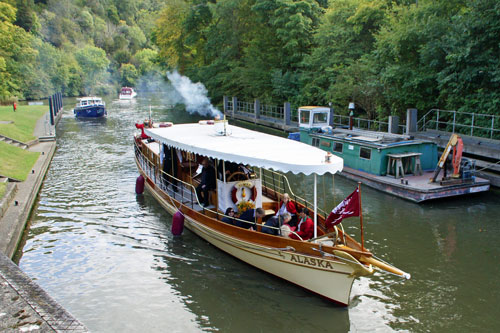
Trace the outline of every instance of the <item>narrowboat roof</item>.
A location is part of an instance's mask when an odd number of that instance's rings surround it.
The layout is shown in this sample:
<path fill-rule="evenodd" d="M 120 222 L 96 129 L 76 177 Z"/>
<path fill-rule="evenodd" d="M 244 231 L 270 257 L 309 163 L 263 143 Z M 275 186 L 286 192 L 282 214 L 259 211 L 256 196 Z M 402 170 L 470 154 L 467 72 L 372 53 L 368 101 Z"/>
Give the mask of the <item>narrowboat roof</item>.
<path fill-rule="evenodd" d="M 332 133 L 310 132 L 310 136 L 315 136 L 333 140 L 357 143 L 361 145 L 374 147 L 377 148 L 386 148 L 396 146 L 412 144 L 432 144 L 432 142 L 427 140 L 416 139 L 408 135 L 393 134 L 384 132 L 380 132 L 357 129 L 353 130 L 334 128 Z"/>
<path fill-rule="evenodd" d="M 241 163 L 282 172 L 302 173 L 306 175 L 315 173 L 319 175 L 329 173 L 333 174 L 342 170 L 343 166 L 343 159 L 334 155 L 330 155 L 327 163 L 327 154 L 323 150 L 300 142 L 255 131 L 227 124 L 226 131 L 230 135 L 221 135 L 221 129 L 225 128 L 222 122 L 211 126 L 205 122 L 187 124 L 177 124 L 170 127 L 152 128 L 145 129 L 146 134 L 150 136 L 156 141 L 181 150 L 196 153 L 201 155 L 237 163 Z"/>

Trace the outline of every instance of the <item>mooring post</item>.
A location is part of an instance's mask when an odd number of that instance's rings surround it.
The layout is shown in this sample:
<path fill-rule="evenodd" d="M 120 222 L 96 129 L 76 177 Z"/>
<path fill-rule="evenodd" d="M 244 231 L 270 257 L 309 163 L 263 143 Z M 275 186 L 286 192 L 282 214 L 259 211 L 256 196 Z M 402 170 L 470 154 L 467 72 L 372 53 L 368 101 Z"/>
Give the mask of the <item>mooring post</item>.
<path fill-rule="evenodd" d="M 290 126 L 291 124 L 291 109 L 290 104 L 289 102 L 285 102 L 284 105 L 284 125 L 286 126 Z"/>
<path fill-rule="evenodd" d="M 260 118 L 260 101 L 257 99 L 255 99 L 254 102 L 254 123 L 256 124 L 258 119 Z"/>
<path fill-rule="evenodd" d="M 49 106 L 50 120 L 50 124 L 53 125 L 54 125 L 54 110 L 53 99 L 51 95 L 49 98 Z"/>
<path fill-rule="evenodd" d="M 235 114 L 237 110 L 237 97 L 234 97 L 233 95 L 232 100 L 232 116 L 234 117 Z"/>
<path fill-rule="evenodd" d="M 57 115 L 59 111 L 60 107 L 60 103 L 58 94 L 56 92 L 53 96 L 53 98 L 55 102 L 56 107 L 54 109 L 54 115 Z"/>
<path fill-rule="evenodd" d="M 410 108 L 412 109 L 407 109 L 407 113 L 406 130 L 406 134 L 412 133 L 417 131 L 417 116 L 418 110 L 414 108 Z"/>
<path fill-rule="evenodd" d="M 227 96 L 223 96 L 223 110 L 225 115 L 228 115 L 228 103 L 229 101 Z"/>
<path fill-rule="evenodd" d="M 61 111 L 63 107 L 62 93 L 60 92 L 58 93 L 59 101 L 59 111 Z"/>
<path fill-rule="evenodd" d="M 55 98 L 55 94 L 54 94 L 49 97 L 49 105 L 51 100 L 52 101 L 51 112 L 54 115 L 56 115 L 56 110 L 57 108 Z"/>
<path fill-rule="evenodd" d="M 399 130 L 399 116 L 389 116 L 388 121 L 388 133 L 391 133 L 398 134 Z"/>

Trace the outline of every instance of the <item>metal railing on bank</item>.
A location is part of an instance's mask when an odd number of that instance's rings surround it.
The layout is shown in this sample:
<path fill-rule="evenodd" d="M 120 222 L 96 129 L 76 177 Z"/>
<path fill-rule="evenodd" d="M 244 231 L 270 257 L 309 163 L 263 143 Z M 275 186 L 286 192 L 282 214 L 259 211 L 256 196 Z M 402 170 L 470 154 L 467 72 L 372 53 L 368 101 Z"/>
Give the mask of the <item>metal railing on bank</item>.
<path fill-rule="evenodd" d="M 484 137 L 494 139 L 500 139 L 500 116 L 476 113 L 462 112 L 452 110 L 430 109 L 417 123 L 417 127 L 419 131 L 423 131 L 430 129 L 450 132 L 473 136 Z"/>

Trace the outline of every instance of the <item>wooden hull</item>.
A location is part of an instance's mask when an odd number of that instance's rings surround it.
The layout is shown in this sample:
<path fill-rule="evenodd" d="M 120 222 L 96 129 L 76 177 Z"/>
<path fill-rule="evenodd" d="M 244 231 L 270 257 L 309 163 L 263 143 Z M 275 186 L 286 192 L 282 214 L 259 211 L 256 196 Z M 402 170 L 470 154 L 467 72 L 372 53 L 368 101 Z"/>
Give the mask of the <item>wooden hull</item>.
<path fill-rule="evenodd" d="M 343 305 L 349 305 L 350 292 L 353 282 L 357 276 L 369 274 L 367 268 L 360 264 L 349 263 L 328 257 L 321 257 L 318 252 L 314 252 L 314 248 L 319 246 L 316 244 L 306 243 L 251 231 L 226 224 L 214 218 L 210 218 L 180 203 L 163 191 L 159 189 L 143 170 L 136 159 L 139 170 L 146 180 L 146 188 L 155 198 L 170 214 L 174 214 L 180 208 L 185 217 L 185 227 L 223 251 L 251 265 L 297 285 L 330 300 Z"/>

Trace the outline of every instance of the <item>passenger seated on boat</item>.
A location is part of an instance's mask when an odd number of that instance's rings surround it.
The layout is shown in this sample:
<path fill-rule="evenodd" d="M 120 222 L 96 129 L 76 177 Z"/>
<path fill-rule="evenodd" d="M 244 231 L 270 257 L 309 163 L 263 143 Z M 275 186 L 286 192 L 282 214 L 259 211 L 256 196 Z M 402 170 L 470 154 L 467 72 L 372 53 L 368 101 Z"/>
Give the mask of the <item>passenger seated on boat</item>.
<path fill-rule="evenodd" d="M 254 209 L 249 209 L 244 212 L 240 215 L 238 220 L 235 220 L 235 225 L 239 227 L 247 229 L 256 230 L 256 221 L 260 218 L 264 217 L 265 215 L 265 211 L 261 208 L 258 208 Z"/>
<path fill-rule="evenodd" d="M 235 213 L 233 208 L 231 207 L 230 207 L 226 209 L 225 215 L 227 215 L 222 218 L 222 222 L 229 223 L 227 224 L 234 225 L 235 220 L 234 222 Z"/>
<path fill-rule="evenodd" d="M 282 224 L 287 224 L 290 222 L 291 218 L 290 214 L 286 213 L 282 216 L 284 217 L 273 216 L 267 220 L 261 231 L 268 234 L 275 235 L 280 235 L 281 233 L 281 229 L 280 229 Z"/>
<path fill-rule="evenodd" d="M 207 158 L 204 158 L 202 162 L 201 182 L 196 188 L 196 192 L 199 200 L 203 206 L 209 206 L 209 191 L 215 189 L 216 182 L 215 175 L 215 170 Z M 203 192 L 203 196 L 201 195 Z"/>
<path fill-rule="evenodd" d="M 282 217 L 283 218 L 283 222 L 281 226 L 280 227 L 280 234 L 284 237 L 289 237 L 290 233 L 296 230 L 296 227 L 289 224 L 291 220 L 291 216 L 289 213 L 285 213 Z"/>
<path fill-rule="evenodd" d="M 297 213 L 295 205 L 290 199 L 288 194 L 284 193 L 282 197 L 282 199 L 279 203 L 278 207 L 278 211 L 276 214 L 277 217 L 281 217 L 283 220 L 283 215 L 288 212 L 291 216 L 290 226 L 296 226 L 297 224 Z"/>
<path fill-rule="evenodd" d="M 303 208 L 299 210 L 299 223 L 297 227 L 297 231 L 295 233 L 291 233 L 289 236 L 290 238 L 300 240 L 300 238 L 303 240 L 307 240 L 312 238 L 314 234 L 314 224 L 312 220 L 309 216 L 309 211 L 307 208 Z"/>

